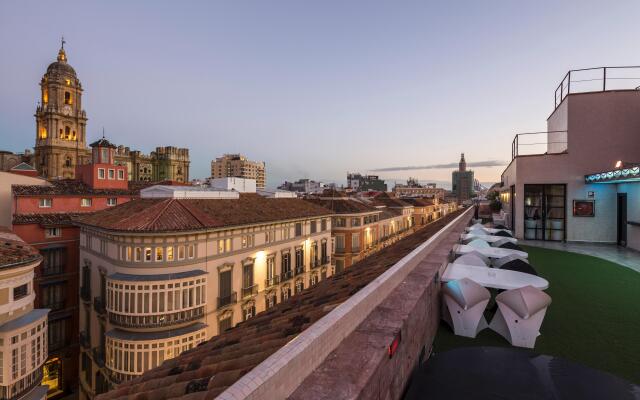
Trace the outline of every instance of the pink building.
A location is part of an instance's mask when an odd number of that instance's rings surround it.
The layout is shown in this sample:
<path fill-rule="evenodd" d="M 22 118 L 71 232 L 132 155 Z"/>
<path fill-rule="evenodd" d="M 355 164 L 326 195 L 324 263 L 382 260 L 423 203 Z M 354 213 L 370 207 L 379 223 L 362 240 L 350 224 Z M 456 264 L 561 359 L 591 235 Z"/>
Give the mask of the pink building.
<path fill-rule="evenodd" d="M 638 77 L 640 68 L 600 68 L 596 69 L 569 71 L 557 89 L 555 108 L 547 120 L 547 132 L 516 135 L 512 145 L 512 160 L 502 174 L 501 198 L 505 212 L 509 213 L 507 221 L 519 239 L 555 240 L 615 243 L 640 250 L 640 185 L 633 182 L 640 179 L 635 163 L 640 162 L 640 99 L 639 80 L 624 78 L 632 72 Z M 594 179 L 602 173 L 606 179 Z M 597 88 L 580 86 L 597 84 Z"/>

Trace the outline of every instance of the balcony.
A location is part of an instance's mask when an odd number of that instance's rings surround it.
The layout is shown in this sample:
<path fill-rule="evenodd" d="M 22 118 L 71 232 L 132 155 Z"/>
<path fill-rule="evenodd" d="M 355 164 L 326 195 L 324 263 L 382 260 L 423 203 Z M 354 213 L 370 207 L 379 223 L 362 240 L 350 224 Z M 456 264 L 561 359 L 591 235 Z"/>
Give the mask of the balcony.
<path fill-rule="evenodd" d="M 94 297 L 94 299 L 93 303 L 94 309 L 99 315 L 103 315 L 106 314 L 106 309 L 104 301 L 101 297 Z"/>
<path fill-rule="evenodd" d="M 330 258 L 327 256 L 323 257 L 322 257 L 321 261 L 321 265 L 325 265 L 330 264 Z"/>
<path fill-rule="evenodd" d="M 0 394 L 2 399 L 13 400 L 21 399 L 33 389 L 41 384 L 43 376 L 43 368 L 38 368 L 31 373 L 25 376 L 21 379 L 7 386 L 2 386 Z"/>
<path fill-rule="evenodd" d="M 282 277 L 281 282 L 284 282 L 288 280 L 293 278 L 293 271 L 291 270 L 289 270 L 282 273 Z"/>
<path fill-rule="evenodd" d="M 230 295 L 217 298 L 217 308 L 219 309 L 235 303 L 237 302 L 237 293 L 233 291 Z"/>
<path fill-rule="evenodd" d="M 156 315 L 127 315 L 109 311 L 109 321 L 114 325 L 126 328 L 158 328 L 185 323 L 204 318 L 205 312 L 205 306 L 195 308 L 176 312 Z"/>
<path fill-rule="evenodd" d="M 104 355 L 105 353 L 104 348 L 100 347 L 97 347 L 93 348 L 92 353 L 93 359 L 100 368 L 104 367 L 105 363 L 105 359 Z"/>
<path fill-rule="evenodd" d="M 81 299 L 86 302 L 91 302 L 91 292 L 89 287 L 83 287 L 85 286 L 81 287 L 80 294 Z"/>
<path fill-rule="evenodd" d="M 640 66 L 623 66 L 619 67 L 604 67 L 569 70 L 555 90 L 555 109 L 560 105 L 567 95 L 577 93 L 586 93 L 601 92 L 617 90 L 640 90 Z"/>
<path fill-rule="evenodd" d="M 274 286 L 280 283 L 280 279 L 279 275 L 276 275 L 269 279 L 266 279 L 265 282 L 265 287 L 269 287 Z"/>
<path fill-rule="evenodd" d="M 48 308 L 54 311 L 60 310 L 65 308 L 65 303 L 63 299 L 62 301 L 50 302 L 48 304 L 44 305 L 44 308 Z"/>
<path fill-rule="evenodd" d="M 313 269 L 314 269 L 320 266 L 321 264 L 320 259 L 316 258 L 310 260 L 310 268 Z"/>
<path fill-rule="evenodd" d="M 257 295 L 258 291 L 258 285 L 256 284 L 252 285 L 252 286 L 244 288 L 241 289 L 241 294 L 243 298 Z"/>
<path fill-rule="evenodd" d="M 304 274 L 305 270 L 304 264 L 300 266 L 296 266 L 295 270 L 295 274 L 296 276 L 302 274 Z"/>

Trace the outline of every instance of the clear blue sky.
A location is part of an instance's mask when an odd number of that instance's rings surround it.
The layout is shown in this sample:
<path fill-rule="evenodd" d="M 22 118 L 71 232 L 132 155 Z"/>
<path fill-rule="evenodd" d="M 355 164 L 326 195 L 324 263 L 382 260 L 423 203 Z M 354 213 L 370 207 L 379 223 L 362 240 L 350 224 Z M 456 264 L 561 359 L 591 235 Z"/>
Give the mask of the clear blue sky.
<path fill-rule="evenodd" d="M 464 151 L 468 161 L 509 160 L 514 132 L 543 130 L 553 106 L 553 91 L 568 69 L 607 65 L 640 65 L 640 1 L 593 2 L 589 1 L 552 2 L 476 1 L 463 2 L 285 1 L 172 2 L 78 1 L 0 1 L 0 149 L 19 151 L 33 146 L 35 134 L 34 111 L 38 99 L 40 78 L 56 55 L 63 33 L 70 64 L 76 69 L 83 84 L 89 139 L 98 138 L 104 125 L 109 139 L 149 153 L 158 144 L 190 147 L 193 177 L 207 177 L 210 160 L 225 152 L 242 152 L 252 159 L 267 161 L 269 186 L 300 177 L 344 181 L 346 172 L 409 165 L 454 163 Z M 405 179 L 410 175 L 429 180 L 450 180 L 450 168 L 380 173 L 385 178 Z M 478 167 L 475 174 L 483 182 L 499 181 L 501 167 Z"/>

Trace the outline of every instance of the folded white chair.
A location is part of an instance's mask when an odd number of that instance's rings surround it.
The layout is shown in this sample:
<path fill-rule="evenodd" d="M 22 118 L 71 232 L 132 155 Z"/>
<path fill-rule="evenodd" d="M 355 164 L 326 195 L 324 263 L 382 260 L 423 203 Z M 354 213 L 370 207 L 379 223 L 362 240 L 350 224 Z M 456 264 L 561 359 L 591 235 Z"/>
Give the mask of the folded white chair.
<path fill-rule="evenodd" d="M 531 286 L 526 286 L 521 288 L 506 291 L 501 293 L 496 296 L 496 302 L 499 308 L 489 326 L 493 330 L 502 336 L 514 346 L 530 348 L 534 348 L 536 339 L 540 334 L 539 330 L 543 321 L 547 308 L 551 303 L 551 297 L 544 292 Z"/>
<path fill-rule="evenodd" d="M 474 239 L 466 244 L 476 249 L 489 248 L 492 246 L 487 242 L 483 240 L 479 239 Z"/>
<path fill-rule="evenodd" d="M 487 258 L 481 255 L 480 256 L 474 252 L 472 253 L 468 253 L 463 255 L 459 257 L 454 260 L 453 264 L 459 264 L 475 266 L 488 267 Z"/>
<path fill-rule="evenodd" d="M 527 259 L 517 255 L 513 254 L 498 258 L 500 259 L 494 259 L 492 263 L 493 267 L 498 268 L 502 267 L 502 265 L 503 265 L 517 259 L 520 259 L 527 263 L 530 263 Z"/>
<path fill-rule="evenodd" d="M 451 281 L 443 285 L 442 317 L 451 327 L 456 335 L 474 338 L 479 332 L 487 327 L 487 322 L 483 314 L 491 296 L 488 290 L 472 280 L 464 277 L 463 279 Z"/>

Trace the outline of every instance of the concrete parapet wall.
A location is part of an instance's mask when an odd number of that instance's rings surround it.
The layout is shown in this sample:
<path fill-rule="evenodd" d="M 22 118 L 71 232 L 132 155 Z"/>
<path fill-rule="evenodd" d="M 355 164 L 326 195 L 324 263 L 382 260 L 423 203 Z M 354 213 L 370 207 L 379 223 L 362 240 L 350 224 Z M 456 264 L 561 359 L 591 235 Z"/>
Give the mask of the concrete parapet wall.
<path fill-rule="evenodd" d="M 364 398 L 370 394 L 388 392 L 389 397 L 379 398 L 398 398 L 416 362 L 417 355 L 426 342 L 433 338 L 439 317 L 437 296 L 438 288 L 433 280 L 455 241 L 474 213 L 470 208 L 362 289 L 322 318 L 235 383 L 220 395 L 218 399 L 247 399 L 322 398 L 321 393 L 327 393 L 328 398 Z M 391 342 L 398 329 L 403 329 L 402 341 L 394 358 L 388 359 L 386 348 Z M 327 370 L 324 366 L 333 361 L 340 363 L 343 356 L 349 356 L 351 364 L 344 370 Z M 379 369 L 389 362 L 393 363 L 386 371 Z M 334 381 L 321 384 L 319 378 L 331 379 Z M 355 374 L 353 379 L 347 379 L 346 374 L 350 371 Z M 373 383 L 378 389 L 370 388 Z M 398 375 L 394 379 L 389 374 Z"/>

